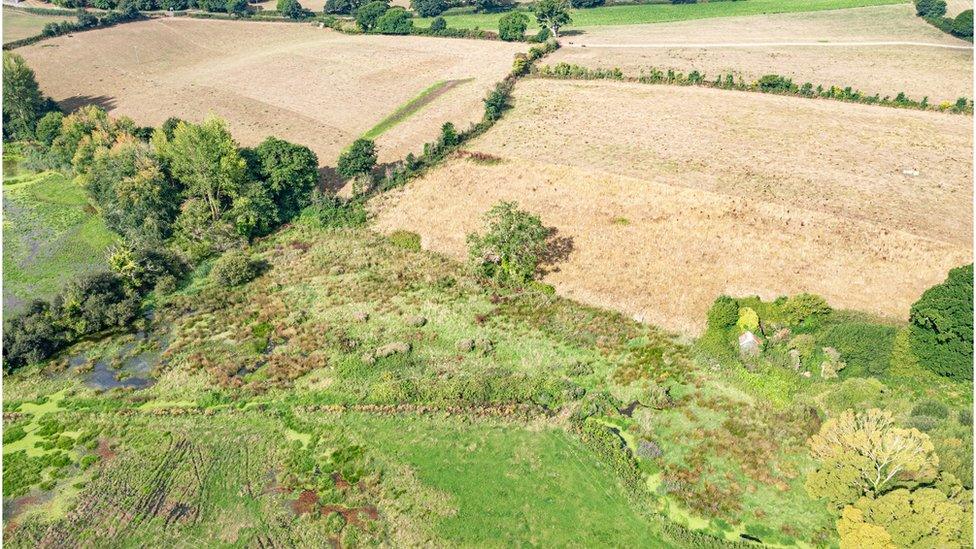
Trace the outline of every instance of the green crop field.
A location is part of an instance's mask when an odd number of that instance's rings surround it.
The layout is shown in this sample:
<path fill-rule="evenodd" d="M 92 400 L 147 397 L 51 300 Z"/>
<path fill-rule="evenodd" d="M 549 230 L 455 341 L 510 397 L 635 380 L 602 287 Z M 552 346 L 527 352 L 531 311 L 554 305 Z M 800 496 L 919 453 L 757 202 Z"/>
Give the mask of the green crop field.
<path fill-rule="evenodd" d="M 31 299 L 49 297 L 75 275 L 104 266 L 104 251 L 115 239 L 115 235 L 107 229 L 101 219 L 89 206 L 84 190 L 61 174 L 52 172 L 16 174 L 15 158 L 9 155 L 5 158 L 3 242 L 4 292 L 4 305 L 12 311 Z"/>
<path fill-rule="evenodd" d="M 899 0 L 743 0 L 688 4 L 651 4 L 612 6 L 569 10 L 573 21 L 566 29 L 595 26 L 655 23 L 723 17 L 830 10 L 904 3 Z M 479 29 L 497 29 L 498 21 L 504 14 L 500 13 L 480 14 L 463 14 L 451 15 L 449 11 L 444 17 L 451 28 Z M 415 21 L 419 27 L 428 27 L 433 18 L 421 18 Z M 530 29 L 538 29 L 534 19 L 530 15 Z"/>

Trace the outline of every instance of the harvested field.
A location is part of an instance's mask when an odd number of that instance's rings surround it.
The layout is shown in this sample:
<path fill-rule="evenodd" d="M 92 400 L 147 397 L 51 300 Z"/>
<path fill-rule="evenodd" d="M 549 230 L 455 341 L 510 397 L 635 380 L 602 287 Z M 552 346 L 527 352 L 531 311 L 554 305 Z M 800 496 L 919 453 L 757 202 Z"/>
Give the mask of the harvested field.
<path fill-rule="evenodd" d="M 973 9 L 974 5 L 973 0 L 947 0 L 947 11 L 946 15 L 950 17 L 954 17 L 966 9 Z"/>
<path fill-rule="evenodd" d="M 246 145 L 256 144 L 271 134 L 310 147 L 318 154 L 321 165 L 331 165 L 341 150 L 400 106 L 438 81 L 473 79 L 444 93 L 412 117 L 397 124 L 377 140 L 381 161 L 400 158 L 426 141 L 434 140 L 443 122 L 452 121 L 461 128 L 481 117 L 481 101 L 487 90 L 507 73 L 515 54 L 523 45 L 498 42 L 409 37 L 350 36 L 302 24 L 159 19 L 56 38 L 19 50 L 36 72 L 42 89 L 70 110 L 88 102 L 103 105 L 112 115 L 125 115 L 144 125 L 157 125 L 172 115 L 197 121 L 211 112 L 226 118 L 235 137 Z"/>
<path fill-rule="evenodd" d="M 595 68 L 620 68 L 625 74 L 636 76 L 648 68 L 671 69 L 686 72 L 697 70 L 712 78 L 731 72 L 751 82 L 770 72 L 789 76 L 799 84 L 850 86 L 868 93 L 894 96 L 903 91 L 917 101 L 928 95 L 930 102 L 953 101 L 959 97 L 973 98 L 973 57 L 972 44 L 946 34 L 915 16 L 913 6 L 902 4 L 820 12 L 748 16 L 646 25 L 589 28 L 581 35 L 566 38 L 563 48 L 545 59 L 548 64 L 563 62 Z M 879 45 L 885 42 L 927 43 L 932 45 Z"/>
<path fill-rule="evenodd" d="M 544 278 L 562 294 L 587 303 L 608 307 L 674 330 L 696 332 L 703 326 L 707 308 L 718 294 L 774 296 L 806 291 L 823 295 L 833 305 L 902 319 L 923 290 L 943 280 L 948 269 L 972 261 L 972 117 L 721 90 L 620 83 L 528 80 L 516 88 L 514 110 L 469 149 L 503 158 L 497 164 L 457 158 L 375 205 L 380 231 L 407 229 L 421 233 L 423 247 L 464 257 L 466 233 L 480 229 L 480 216 L 499 200 L 517 200 L 574 243 L 570 257 Z"/>

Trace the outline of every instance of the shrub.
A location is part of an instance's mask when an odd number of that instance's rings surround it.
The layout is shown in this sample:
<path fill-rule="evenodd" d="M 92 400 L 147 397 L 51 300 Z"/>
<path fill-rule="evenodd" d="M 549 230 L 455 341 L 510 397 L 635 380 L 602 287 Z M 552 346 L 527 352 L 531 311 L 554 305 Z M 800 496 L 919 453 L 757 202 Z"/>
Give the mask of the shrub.
<path fill-rule="evenodd" d="M 580 8 L 589 8 L 601 6 L 605 4 L 605 0 L 570 0 L 571 7 L 579 9 Z"/>
<path fill-rule="evenodd" d="M 442 17 L 438 16 L 432 22 L 429 28 L 430 30 L 435 32 L 442 31 L 447 29 L 447 24 L 446 20 Z"/>
<path fill-rule="evenodd" d="M 390 35 L 401 35 L 410 34 L 413 28 L 412 15 L 401 7 L 395 7 L 388 10 L 381 16 L 377 19 L 374 30 L 379 33 Z"/>
<path fill-rule="evenodd" d="M 893 327 L 867 322 L 845 322 L 829 326 L 818 338 L 822 346 L 833 347 L 839 351 L 843 361 L 849 366 L 844 372 L 849 376 L 884 375 L 890 365 L 897 329 Z"/>
<path fill-rule="evenodd" d="M 248 13 L 248 0 L 227 0 L 226 9 L 227 13 L 241 15 Z"/>
<path fill-rule="evenodd" d="M 210 276 L 218 285 L 228 287 L 239 285 L 248 282 L 256 277 L 258 273 L 257 267 L 248 254 L 244 250 L 237 249 L 226 252 L 214 262 L 213 266 L 210 272 Z"/>
<path fill-rule="evenodd" d="M 419 251 L 421 248 L 421 239 L 420 235 L 414 232 L 402 230 L 398 230 L 391 233 L 388 237 L 392 244 L 400 248 L 415 251 Z"/>
<path fill-rule="evenodd" d="M 941 375 L 958 380 L 973 380 L 973 264 L 950 270 L 946 281 L 927 290 L 912 307 L 910 313 L 910 344 L 921 365 Z"/>
<path fill-rule="evenodd" d="M 750 331 L 751 332 L 755 332 L 759 329 L 760 320 L 759 316 L 754 309 L 747 307 L 743 307 L 739 309 L 739 314 L 736 325 L 740 332 Z"/>
<path fill-rule="evenodd" d="M 358 174 L 371 172 L 376 163 L 377 157 L 375 144 L 372 140 L 361 138 L 353 142 L 349 149 L 340 155 L 337 164 L 337 172 L 341 177 L 348 178 L 352 178 Z"/>
<path fill-rule="evenodd" d="M 62 120 L 64 119 L 64 115 L 60 112 L 56 111 L 52 111 L 45 114 L 38 122 L 35 131 L 35 135 L 38 141 L 49 147 L 60 132 Z"/>
<path fill-rule="evenodd" d="M 506 41 L 520 41 L 525 39 L 525 32 L 528 26 L 529 19 L 523 12 L 512 12 L 500 17 L 498 24 L 499 38 Z"/>
<path fill-rule="evenodd" d="M 4 369 L 9 372 L 19 367 L 45 360 L 59 350 L 66 340 L 64 332 L 55 322 L 55 316 L 49 304 L 40 300 L 33 300 L 21 314 L 6 319 L 3 334 L 3 361 Z"/>
<path fill-rule="evenodd" d="M 494 121 L 500 118 L 503 112 L 510 107 L 510 100 L 512 85 L 510 81 L 499 82 L 484 100 L 485 106 L 485 119 L 489 121 Z"/>
<path fill-rule="evenodd" d="M 736 300 L 726 295 L 722 295 L 717 298 L 708 312 L 707 319 L 707 324 L 709 329 L 715 329 L 726 330 L 736 324 L 739 318 L 739 305 Z"/>
<path fill-rule="evenodd" d="M 353 15 L 359 7 L 365 4 L 365 0 L 327 0 L 327 1 L 324 7 L 324 13 L 329 14 L 334 14 Z"/>
<path fill-rule="evenodd" d="M 442 125 L 441 134 L 439 141 L 440 145 L 446 147 L 456 146 L 460 141 L 460 139 L 455 127 L 452 122 L 447 122 Z"/>
<path fill-rule="evenodd" d="M 512 9 L 514 3 L 513 0 L 474 0 L 473 4 L 478 12 L 495 12 L 506 11 Z"/>
<path fill-rule="evenodd" d="M 916 15 L 924 17 L 941 17 L 945 15 L 946 11 L 946 4 L 945 0 L 915 0 Z"/>
<path fill-rule="evenodd" d="M 278 12 L 283 16 L 293 19 L 302 19 L 308 16 L 309 12 L 303 8 L 297 0 L 278 0 L 276 7 Z"/>
<path fill-rule="evenodd" d="M 125 327 L 137 317 L 140 307 L 140 301 L 137 295 L 130 293 L 124 279 L 114 273 L 102 272 L 83 275 L 70 282 L 53 300 L 52 307 L 56 312 L 59 322 L 76 337 L 91 335 L 108 329 Z"/>
<path fill-rule="evenodd" d="M 758 88 L 763 92 L 788 92 L 792 91 L 796 88 L 791 79 L 779 75 L 769 74 L 761 77 L 757 83 Z"/>
<path fill-rule="evenodd" d="M 317 190 L 312 195 L 312 204 L 303 210 L 299 219 L 304 223 L 321 228 L 336 228 L 361 226 L 367 222 L 367 213 L 361 201 L 357 200 L 346 200 L 334 195 L 327 195 Z"/>
<path fill-rule="evenodd" d="M 446 0 L 411 0 L 410 4 L 413 10 L 421 17 L 431 17 L 438 16 L 446 10 L 448 6 Z"/>
<path fill-rule="evenodd" d="M 917 404 L 912 410 L 911 415 L 914 416 L 928 416 L 939 419 L 946 419 L 949 415 L 949 410 L 947 406 L 940 402 L 932 400 L 926 400 Z"/>
<path fill-rule="evenodd" d="M 389 9 L 389 5 L 388 1 L 374 0 L 360 7 L 356 10 L 355 17 L 356 22 L 360 29 L 365 32 L 371 31 L 375 26 L 378 19 Z"/>
<path fill-rule="evenodd" d="M 973 9 L 967 9 L 957 15 L 953 22 L 952 33 L 957 36 L 965 38 L 972 38 L 973 36 L 974 25 L 973 20 Z"/>
<path fill-rule="evenodd" d="M 958 411 L 958 420 L 961 425 L 968 426 L 973 426 L 973 410 L 969 408 L 964 408 Z"/>
<path fill-rule="evenodd" d="M 525 284 L 533 279 L 545 251 L 547 238 L 550 232 L 542 223 L 540 217 L 518 209 L 516 202 L 501 202 L 489 210 L 484 217 L 487 227 L 486 233 L 482 236 L 472 233 L 467 236 L 470 259 L 476 270 L 482 276 L 504 283 Z"/>
<path fill-rule="evenodd" d="M 825 300 L 821 297 L 813 294 L 802 293 L 791 297 L 786 300 L 782 307 L 782 313 L 789 324 L 796 326 L 807 323 L 814 323 L 821 318 L 829 314 L 831 309 Z"/>

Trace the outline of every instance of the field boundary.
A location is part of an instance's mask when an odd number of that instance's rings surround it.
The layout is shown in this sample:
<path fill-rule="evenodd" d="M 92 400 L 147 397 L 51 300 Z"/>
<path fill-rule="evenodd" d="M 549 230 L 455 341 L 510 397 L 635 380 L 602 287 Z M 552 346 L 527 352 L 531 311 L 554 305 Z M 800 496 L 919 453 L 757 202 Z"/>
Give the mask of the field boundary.
<path fill-rule="evenodd" d="M 745 82 L 740 75 L 737 81 L 733 73 L 720 74 L 713 80 L 706 79 L 705 75 L 696 70 L 686 74 L 670 69 L 666 71 L 652 67 L 638 76 L 626 76 L 619 68 L 605 69 L 593 69 L 563 62 L 554 65 L 533 68 L 530 76 L 542 79 L 573 80 L 607 80 L 632 83 L 662 85 L 695 86 L 736 91 L 741 91 L 815 99 L 825 99 L 887 107 L 973 115 L 973 100 L 961 96 L 955 103 L 944 102 L 937 105 L 928 103 L 928 96 L 919 101 L 913 100 L 900 91 L 892 100 L 891 96 L 867 95 L 849 86 L 844 87 L 819 85 L 815 87 L 809 82 L 797 86 L 790 78 L 775 74 L 768 74 L 753 82 Z"/>

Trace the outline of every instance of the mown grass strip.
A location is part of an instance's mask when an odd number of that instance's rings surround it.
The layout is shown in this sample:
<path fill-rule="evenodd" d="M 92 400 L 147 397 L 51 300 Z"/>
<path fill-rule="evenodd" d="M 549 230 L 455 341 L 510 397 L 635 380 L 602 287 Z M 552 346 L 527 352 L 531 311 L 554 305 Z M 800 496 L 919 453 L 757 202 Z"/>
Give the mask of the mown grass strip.
<path fill-rule="evenodd" d="M 613 6 L 569 10 L 574 22 L 566 30 L 582 27 L 654 23 L 723 17 L 818 11 L 897 4 L 904 0 L 742 0 L 687 4 L 648 4 Z M 498 21 L 504 13 L 470 14 L 444 15 L 449 28 L 468 29 L 498 29 Z M 415 24 L 420 27 L 429 27 L 432 18 L 415 19 Z M 539 29 L 530 13 L 530 30 Z"/>
<path fill-rule="evenodd" d="M 474 80 L 470 79 L 440 81 L 423 90 L 419 94 L 402 105 L 372 128 L 362 135 L 363 139 L 375 139 L 387 131 L 408 118 L 420 110 L 441 95 L 456 86 Z"/>

